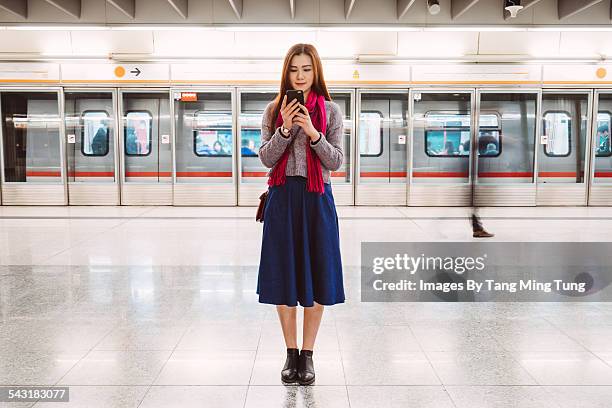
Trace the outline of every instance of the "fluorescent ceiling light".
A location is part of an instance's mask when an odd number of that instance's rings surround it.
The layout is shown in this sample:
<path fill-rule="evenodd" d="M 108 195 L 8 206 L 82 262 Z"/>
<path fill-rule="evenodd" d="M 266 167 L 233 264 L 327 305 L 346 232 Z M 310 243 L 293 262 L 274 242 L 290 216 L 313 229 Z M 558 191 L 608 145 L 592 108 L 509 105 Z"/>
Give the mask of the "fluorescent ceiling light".
<path fill-rule="evenodd" d="M 422 27 L 396 26 L 391 25 L 387 26 L 347 26 L 330 26 L 318 27 L 317 29 L 321 31 L 348 31 L 352 32 L 367 31 L 389 31 L 393 32 L 402 31 L 423 31 Z"/>
<path fill-rule="evenodd" d="M 61 59 L 68 59 L 78 57 L 76 58 L 92 59 L 96 59 L 103 58 L 107 60 L 112 53 L 108 52 L 106 53 L 77 53 L 65 55 L 61 55 L 50 53 L 42 53 L 45 57 L 49 57 Z"/>
<path fill-rule="evenodd" d="M 434 27 L 426 27 L 422 30 L 426 31 L 455 32 L 474 32 L 497 31 L 527 31 L 527 29 L 522 27 L 504 26 L 436 26 Z"/>
<path fill-rule="evenodd" d="M 241 32 L 310 32 L 321 31 L 344 32 L 434 32 L 485 32 L 489 31 L 496 32 L 523 32 L 527 31 L 538 32 L 611 32 L 612 26 L 595 25 L 591 26 L 522 26 L 500 25 L 478 26 L 411 26 L 389 25 L 384 26 L 370 25 L 311 26 L 289 25 L 224 25 L 220 26 L 202 25 L 138 25 L 134 24 L 112 25 L 10 25 L 0 26 L 0 30 L 31 31 L 157 31 L 218 31 Z"/>
<path fill-rule="evenodd" d="M 213 27 L 217 30 L 222 31 L 237 31 L 268 32 L 277 31 L 286 32 L 299 31 L 304 32 L 311 31 L 315 31 L 319 28 L 312 26 L 282 26 L 278 26 L 270 25 L 272 26 L 252 25 L 230 25 L 226 26 L 219 26 Z"/>
<path fill-rule="evenodd" d="M 178 25 L 158 26 L 137 25 L 122 25 L 118 26 L 111 26 L 110 29 L 114 31 L 211 31 L 215 30 L 215 27 L 209 26 L 192 26 L 186 25 L 182 26 Z"/>
<path fill-rule="evenodd" d="M 612 31 L 612 27 L 606 26 L 551 26 L 547 27 L 528 27 L 527 30 L 530 31 L 541 31 L 564 32 L 597 32 Z"/>
<path fill-rule="evenodd" d="M 86 26 L 82 25 L 64 26 L 48 26 L 30 25 L 26 25 L 20 26 L 17 25 L 13 26 L 8 26 L 4 27 L 8 30 L 25 31 L 103 31 L 110 30 L 110 27 L 106 26 Z"/>

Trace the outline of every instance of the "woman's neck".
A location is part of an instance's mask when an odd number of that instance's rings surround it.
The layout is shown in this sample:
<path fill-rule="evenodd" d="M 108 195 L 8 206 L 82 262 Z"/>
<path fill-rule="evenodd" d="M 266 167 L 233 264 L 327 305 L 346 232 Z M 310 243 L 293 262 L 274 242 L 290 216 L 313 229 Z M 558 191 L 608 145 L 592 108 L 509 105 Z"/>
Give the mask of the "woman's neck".
<path fill-rule="evenodd" d="M 304 101 L 306 102 L 308 100 L 308 96 L 311 90 L 312 89 L 307 89 L 309 90 L 304 91 Z"/>

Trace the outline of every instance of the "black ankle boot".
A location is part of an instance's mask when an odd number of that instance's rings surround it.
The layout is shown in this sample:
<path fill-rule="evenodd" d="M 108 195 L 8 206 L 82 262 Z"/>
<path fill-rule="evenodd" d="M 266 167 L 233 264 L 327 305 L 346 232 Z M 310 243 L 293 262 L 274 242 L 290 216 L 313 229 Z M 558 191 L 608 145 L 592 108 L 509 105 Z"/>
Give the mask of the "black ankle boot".
<path fill-rule="evenodd" d="M 301 350 L 299 357 L 299 361 L 297 377 L 298 381 L 300 385 L 310 385 L 314 383 L 315 379 L 315 374 L 313 360 L 312 358 L 313 352 L 312 350 Z"/>
<path fill-rule="evenodd" d="M 297 381 L 298 364 L 299 356 L 299 350 L 296 348 L 287 348 L 287 356 L 286 361 L 281 372 L 281 378 L 282 382 L 287 383 L 296 383 Z"/>

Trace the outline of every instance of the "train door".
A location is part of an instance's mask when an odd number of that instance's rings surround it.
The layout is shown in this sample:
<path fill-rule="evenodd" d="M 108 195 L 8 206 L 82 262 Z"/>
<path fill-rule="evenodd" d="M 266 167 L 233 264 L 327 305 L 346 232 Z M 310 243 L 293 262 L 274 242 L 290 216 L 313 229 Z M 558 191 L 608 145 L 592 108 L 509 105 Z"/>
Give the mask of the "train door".
<path fill-rule="evenodd" d="M 190 206 L 195 205 L 220 206 L 235 206 L 237 202 L 234 131 L 235 127 L 234 92 L 228 88 L 208 89 L 179 89 L 173 90 L 172 116 L 174 121 L 175 147 L 175 164 L 173 201 L 174 205 Z"/>
<path fill-rule="evenodd" d="M 336 171 L 331 172 L 331 181 L 333 188 L 333 194 L 336 205 L 354 205 L 355 201 L 354 198 L 353 167 L 354 147 L 353 116 L 354 100 L 355 94 L 353 90 L 334 89 L 330 89 L 330 95 L 333 101 L 339 106 L 343 116 L 343 148 L 344 158 L 342 166 Z"/>
<path fill-rule="evenodd" d="M 119 205 L 120 201 L 118 177 L 116 138 L 115 134 L 116 124 L 116 91 L 112 89 L 67 89 L 64 93 L 64 115 L 66 142 L 66 153 L 68 200 L 69 205 Z"/>
<path fill-rule="evenodd" d="M 122 205 L 172 205 L 172 143 L 170 113 L 170 96 L 168 90 L 153 91 L 149 90 L 121 90 L 119 99 L 121 116 L 119 131 L 119 137 L 121 148 L 122 166 L 121 201 Z"/>
<path fill-rule="evenodd" d="M 588 129 L 590 129 L 591 103 L 591 91 L 551 91 L 545 90 L 542 94 L 541 125 L 538 139 L 536 145 L 537 153 L 536 157 L 537 169 L 537 205 L 569 205 L 578 206 L 587 204 L 587 184 L 585 176 L 585 158 L 588 151 Z"/>
<path fill-rule="evenodd" d="M 240 151 L 238 158 L 240 171 L 238 181 L 238 206 L 254 206 L 259 204 L 259 196 L 267 189 L 267 174 L 270 169 L 262 164 L 258 156 L 258 151 L 261 145 L 261 129 L 263 113 L 266 107 L 276 96 L 278 91 L 270 89 L 238 89 L 238 96 L 238 130 Z"/>
<path fill-rule="evenodd" d="M 0 134 L 1 178 L 2 201 L 4 205 L 66 205 L 65 174 L 63 167 L 61 113 L 61 91 L 57 89 L 8 89 L 0 91 L 0 115 L 1 119 Z"/>
<path fill-rule="evenodd" d="M 476 154 L 475 167 L 475 175 L 474 204 L 480 206 L 536 206 L 535 163 L 535 137 L 539 130 L 539 123 L 536 119 L 540 110 L 539 100 L 541 96 L 538 90 L 492 89 L 478 91 L 477 100 L 477 121 L 479 125 L 477 139 L 474 148 Z"/>
<path fill-rule="evenodd" d="M 414 206 L 468 206 L 472 204 L 471 171 L 471 145 L 475 104 L 473 90 L 458 89 L 450 90 L 417 90 L 411 90 L 412 112 L 412 145 L 410 183 L 408 195 L 408 204 Z"/>
<path fill-rule="evenodd" d="M 359 117 L 357 122 L 356 143 L 356 154 L 355 201 L 356 205 L 406 205 L 408 148 L 407 128 L 408 108 L 408 90 L 359 90 L 357 94 L 357 110 Z"/>
<path fill-rule="evenodd" d="M 592 165 L 590 175 L 591 184 L 590 184 L 588 204 L 594 206 L 608 206 L 612 205 L 612 151 L 611 147 L 610 134 L 612 122 L 612 93 L 609 91 L 597 91 L 595 95 L 593 129 L 593 141 L 590 153 Z"/>

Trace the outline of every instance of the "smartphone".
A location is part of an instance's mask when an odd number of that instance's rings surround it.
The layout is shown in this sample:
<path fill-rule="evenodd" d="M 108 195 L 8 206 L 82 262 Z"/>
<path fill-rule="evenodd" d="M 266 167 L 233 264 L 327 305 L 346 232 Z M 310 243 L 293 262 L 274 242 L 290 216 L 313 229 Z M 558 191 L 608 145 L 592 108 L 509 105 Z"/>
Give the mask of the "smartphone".
<path fill-rule="evenodd" d="M 287 90 L 286 93 L 287 99 L 286 103 L 287 107 L 294 99 L 297 99 L 300 104 L 305 105 L 304 99 L 304 95 L 302 90 Z"/>

